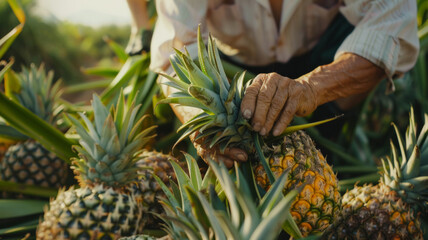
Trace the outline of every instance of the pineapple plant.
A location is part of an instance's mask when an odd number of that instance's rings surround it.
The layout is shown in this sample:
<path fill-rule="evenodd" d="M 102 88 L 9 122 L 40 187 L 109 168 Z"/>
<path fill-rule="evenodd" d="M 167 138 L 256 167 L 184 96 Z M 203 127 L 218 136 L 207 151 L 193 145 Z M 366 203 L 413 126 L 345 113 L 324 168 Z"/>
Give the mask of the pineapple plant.
<path fill-rule="evenodd" d="M 33 139 L 26 139 L 28 140 L 18 142 L 8 147 L 2 160 L 0 166 L 0 179 L 13 182 L 58 188 L 64 185 L 67 177 L 68 170 L 68 165 L 56 155 L 49 151 L 38 142 Z M 11 97 L 33 113 L 51 125 L 55 127 L 55 122 L 61 109 L 58 105 L 58 99 L 61 93 L 59 80 L 53 85 L 53 72 L 46 73 L 42 64 L 38 69 L 33 63 L 29 69 L 24 68 L 20 74 L 16 74 L 16 82 L 6 84 L 6 92 L 9 92 Z"/>
<path fill-rule="evenodd" d="M 123 236 L 129 236 L 137 234 L 141 231 L 141 222 L 143 215 L 142 198 L 133 194 L 132 187 L 137 178 L 138 172 L 137 162 L 139 159 L 138 154 L 146 143 L 153 137 L 152 132 L 156 126 L 142 129 L 142 123 L 147 115 L 139 119 L 136 118 L 139 106 L 125 104 L 124 95 L 120 96 L 116 106 L 108 110 L 95 94 L 92 101 L 93 119 L 92 123 L 84 114 L 80 113 L 84 125 L 74 117 L 68 116 L 80 137 L 79 144 L 73 148 L 78 152 L 78 158 L 73 159 L 73 168 L 81 188 L 71 188 L 66 191 L 61 189 L 56 198 L 50 202 L 49 207 L 45 208 L 44 220 L 38 225 L 37 234 L 37 239 L 117 239 Z"/>
<path fill-rule="evenodd" d="M 162 186 L 167 196 L 163 202 L 167 215 L 164 219 L 166 226 L 166 230 L 170 239 L 234 239 L 238 240 L 251 239 L 277 239 L 282 230 L 282 226 L 289 216 L 283 213 L 288 211 L 298 191 L 294 189 L 284 197 L 282 191 L 282 186 L 288 177 L 285 172 L 262 198 L 254 198 L 252 193 L 251 186 L 247 184 L 245 174 L 236 166 L 236 179 L 233 178 L 223 163 L 219 165 L 215 162 L 210 162 L 210 167 L 207 174 L 202 178 L 200 173 L 197 169 L 197 163 L 190 155 L 186 155 L 189 171 L 189 175 L 185 174 L 178 164 L 173 164 L 178 180 L 178 185 L 176 191 L 171 191 L 166 186 Z"/>
<path fill-rule="evenodd" d="M 297 196 L 292 208 L 292 215 L 304 236 L 321 232 L 331 224 L 336 215 L 340 201 L 340 195 L 336 176 L 322 155 L 315 147 L 309 136 L 299 129 L 308 126 L 294 126 L 286 130 L 287 134 L 283 134 L 279 141 L 275 139 L 272 144 L 260 144 L 259 137 L 256 133 L 251 131 L 251 125 L 241 116 L 239 108 L 245 91 L 244 78 L 244 73 L 235 76 L 230 83 L 223 69 L 215 43 L 210 35 L 207 50 L 204 44 L 199 29 L 198 32 L 198 50 L 199 68 L 188 53 L 176 50 L 176 54 L 171 56 L 171 65 L 177 76 L 176 78 L 161 73 L 168 81 L 163 83 L 178 90 L 160 102 L 182 105 L 200 109 L 200 113 L 182 125 L 180 129 L 187 129 L 178 141 L 197 131 L 198 133 L 194 140 L 202 140 L 209 148 L 218 147 L 220 151 L 224 151 L 227 147 L 235 147 L 243 149 L 251 156 L 257 181 L 261 186 L 268 190 L 275 177 L 286 171 L 291 170 L 287 181 L 284 186 L 284 194 L 301 186 L 306 185 L 303 191 Z"/>
<path fill-rule="evenodd" d="M 380 182 L 376 185 L 357 186 L 343 195 L 341 211 L 339 216 L 324 234 L 323 239 L 423 239 L 420 223 L 420 216 L 427 216 L 428 198 L 428 160 L 424 154 L 428 152 L 428 115 L 425 113 L 425 123 L 418 136 L 413 109 L 410 111 L 410 123 L 407 129 L 404 143 L 397 127 L 393 125 L 395 129 L 399 148 L 399 153 L 391 140 L 391 155 L 382 159 L 382 168 Z M 425 159 L 420 158 L 424 155 Z"/>
<path fill-rule="evenodd" d="M 144 210 L 147 214 L 143 215 L 142 225 L 148 229 L 159 229 L 161 221 L 155 215 L 163 216 L 165 215 L 164 211 L 159 201 L 160 198 L 164 198 L 166 197 L 161 187 L 156 180 L 154 176 L 155 174 L 165 184 L 170 188 L 170 181 L 176 182 L 176 177 L 170 161 L 173 161 L 179 163 L 178 159 L 170 155 L 154 151 L 144 151 L 139 156 L 140 160 L 137 162 L 137 166 L 140 168 L 139 175 L 141 178 L 137 183 L 138 189 L 135 190 L 142 196 L 144 205 Z"/>

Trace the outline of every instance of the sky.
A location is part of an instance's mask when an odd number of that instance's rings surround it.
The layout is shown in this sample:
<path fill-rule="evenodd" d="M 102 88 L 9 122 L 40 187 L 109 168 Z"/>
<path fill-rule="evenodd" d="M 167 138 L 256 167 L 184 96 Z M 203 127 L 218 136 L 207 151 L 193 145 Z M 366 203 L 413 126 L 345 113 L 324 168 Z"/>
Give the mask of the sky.
<path fill-rule="evenodd" d="M 63 21 L 65 20 L 70 22 L 83 24 L 94 27 L 110 24 L 114 24 L 121 25 L 130 24 L 131 20 L 130 12 L 127 5 L 126 0 L 36 0 L 37 5 L 37 13 L 44 17 L 57 19 Z"/>

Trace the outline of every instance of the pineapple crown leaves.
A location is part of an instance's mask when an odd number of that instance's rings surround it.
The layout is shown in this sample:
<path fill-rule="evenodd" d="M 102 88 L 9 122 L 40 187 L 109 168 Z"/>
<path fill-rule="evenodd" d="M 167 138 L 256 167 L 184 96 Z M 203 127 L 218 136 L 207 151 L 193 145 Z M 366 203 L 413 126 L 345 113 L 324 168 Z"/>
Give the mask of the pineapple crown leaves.
<path fill-rule="evenodd" d="M 159 180 L 158 180 L 166 194 L 167 198 L 163 203 L 167 216 L 163 218 L 167 227 L 167 232 L 175 239 L 276 239 L 288 217 L 292 220 L 290 213 L 286 215 L 298 192 L 294 190 L 284 197 L 282 191 L 282 187 L 287 179 L 287 173 L 283 174 L 272 186 L 260 201 L 255 201 L 250 192 L 250 188 L 236 164 L 236 183 L 224 165 L 219 165 L 214 162 L 210 161 L 210 181 L 206 181 L 206 176 L 203 180 L 197 177 L 191 177 L 199 174 L 192 173 L 192 169 L 196 169 L 196 161 L 191 160 L 193 167 L 189 166 L 189 176 L 185 175 L 178 165 L 175 169 L 178 181 L 177 191 L 171 191 Z M 213 173 L 218 182 L 217 191 L 210 184 L 208 199 L 204 191 L 209 187 L 204 183 L 212 182 Z M 226 198 L 220 196 L 222 192 Z"/>
<path fill-rule="evenodd" d="M 60 88 L 61 81 L 57 81 L 53 84 L 53 77 L 54 75 L 52 71 L 46 72 L 43 64 L 38 69 L 33 63 L 29 69 L 23 67 L 22 72 L 18 74 L 12 74 L 10 78 L 7 78 L 5 85 L 7 95 L 18 102 L 23 106 L 28 109 L 42 119 L 51 124 L 53 124 L 56 116 L 58 116 L 62 109 L 58 104 L 58 100 L 62 92 Z"/>
<path fill-rule="evenodd" d="M 182 52 L 177 49 L 170 59 L 171 65 L 177 76 L 177 78 L 161 73 L 159 74 L 170 80 L 162 83 L 179 90 L 158 103 L 171 103 L 200 109 L 204 111 L 197 115 L 186 123 L 181 126 L 179 130 L 183 129 L 187 129 L 177 142 L 178 143 L 194 132 L 199 131 L 197 139 L 207 137 L 209 146 L 219 145 L 222 151 L 230 144 L 240 144 L 245 147 L 245 141 L 250 142 L 251 136 L 247 133 L 250 127 L 246 120 L 239 113 L 239 108 L 244 92 L 244 80 L 245 72 L 235 75 L 230 84 L 222 65 L 218 50 L 212 37 L 208 36 L 208 47 L 206 47 L 202 39 L 200 28 L 198 28 L 198 63 L 193 61 L 186 49 Z"/>
<path fill-rule="evenodd" d="M 198 60 L 194 62 L 185 47 L 183 52 L 175 49 L 175 54 L 171 55 L 170 59 L 171 65 L 175 72 L 177 77 L 175 78 L 163 73 L 159 74 L 169 80 L 162 83 L 178 90 L 165 99 L 158 102 L 158 104 L 168 103 L 181 105 L 201 109 L 203 112 L 197 115 L 181 126 L 178 130 L 187 129 L 184 133 L 178 140 L 176 144 L 195 132 L 199 132 L 195 139 L 205 139 L 205 143 L 211 148 L 217 144 L 222 152 L 231 144 L 252 152 L 254 143 L 253 138 L 256 133 L 250 131 L 252 128 L 246 119 L 243 118 L 240 113 L 240 106 L 246 88 L 251 81 L 245 82 L 245 71 L 240 74 L 236 74 L 230 83 L 223 68 L 217 47 L 212 36 L 208 36 L 208 46 L 205 46 L 202 36 L 201 31 L 199 26 L 197 35 L 198 53 Z M 336 119 L 337 117 L 313 123 L 294 126 L 287 128 L 281 137 L 292 132 L 321 124 Z"/>
<path fill-rule="evenodd" d="M 134 106 L 134 103 L 129 105 L 125 104 L 125 98 L 121 92 L 116 107 L 111 107 L 110 111 L 102 103 L 97 95 L 93 95 L 92 106 L 94 113 L 94 119 L 92 123 L 85 114 L 79 113 L 85 125 L 72 116 L 68 116 L 75 127 L 77 132 L 81 137 L 79 141 L 80 145 L 74 146 L 79 155 L 79 159 L 73 159 L 74 164 L 73 169 L 78 172 L 80 179 L 89 184 L 97 183 L 113 187 L 121 187 L 133 181 L 137 178 L 138 166 L 137 168 L 138 154 L 149 140 L 156 135 L 152 133 L 156 126 L 143 129 L 143 123 L 147 115 L 137 119 L 137 115 L 139 106 Z"/>
<path fill-rule="evenodd" d="M 428 207 L 428 151 L 428 114 L 423 115 L 425 123 L 418 135 L 413 108 L 411 108 L 408 127 L 405 134 L 405 142 L 402 138 L 397 126 L 393 124 L 396 134 L 398 142 L 400 155 L 392 142 L 390 143 L 392 152 L 391 156 L 386 156 L 382 161 L 384 173 L 381 178 L 381 182 L 382 182 L 398 192 L 403 199 L 407 202 L 413 204 L 426 210 Z"/>

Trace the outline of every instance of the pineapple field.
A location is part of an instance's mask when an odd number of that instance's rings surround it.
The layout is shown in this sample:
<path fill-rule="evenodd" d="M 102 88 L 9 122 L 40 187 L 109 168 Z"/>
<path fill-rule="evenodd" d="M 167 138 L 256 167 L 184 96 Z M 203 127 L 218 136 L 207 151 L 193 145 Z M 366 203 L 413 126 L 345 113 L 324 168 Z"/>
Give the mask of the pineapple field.
<path fill-rule="evenodd" d="M 109 67 L 90 59 L 92 66 L 76 66 L 75 54 L 67 65 L 55 60 L 45 63 L 34 58 L 31 63 L 19 49 L 29 46 L 21 39 L 28 24 L 35 24 L 25 2 L 9 0 L 0 3 L 1 10 L 13 17 L 14 26 L 0 37 L 0 239 L 120 239 L 124 240 L 151 239 L 225 239 L 428 239 L 428 1 L 418 0 L 418 31 L 421 48 L 416 65 L 411 71 L 395 81 L 397 91 L 385 96 L 386 80 L 379 84 L 359 107 L 355 119 L 336 116 L 316 122 L 297 116 L 281 135 L 264 137 L 253 131 L 250 123 L 239 112 L 245 90 L 255 75 L 222 59 L 214 38 L 210 36 L 204 41 L 199 28 L 197 37 L 198 57 L 194 60 L 186 50 L 176 50 L 169 60 L 175 75 L 154 72 L 149 69 L 150 52 L 129 56 L 122 42 L 106 37 L 103 48 L 107 52 Z M 221 153 L 230 148 L 240 148 L 248 153 L 248 161 L 223 164 L 215 154 L 202 157 L 194 142 L 216 149 Z M 324 138 L 317 129 L 318 125 L 329 124 L 334 127 L 337 120 L 345 120 L 337 140 Z M 173 104 L 197 109 L 198 114 L 182 123 L 170 108 Z M 166 97 L 162 93 L 161 84 L 169 87 L 175 91 Z M 82 77 L 91 81 L 73 81 Z"/>

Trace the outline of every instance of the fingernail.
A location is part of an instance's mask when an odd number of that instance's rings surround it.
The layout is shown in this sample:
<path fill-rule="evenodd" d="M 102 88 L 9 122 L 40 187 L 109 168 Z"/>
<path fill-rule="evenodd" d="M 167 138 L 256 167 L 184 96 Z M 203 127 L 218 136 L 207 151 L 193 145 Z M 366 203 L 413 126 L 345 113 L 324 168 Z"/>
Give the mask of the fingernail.
<path fill-rule="evenodd" d="M 244 154 L 240 153 L 239 153 L 235 155 L 238 160 L 242 161 L 246 161 L 246 158 Z"/>
<path fill-rule="evenodd" d="M 266 129 L 263 127 L 260 132 L 260 135 L 264 136 L 266 133 Z"/>
<path fill-rule="evenodd" d="M 279 136 L 281 132 L 277 129 L 275 129 L 273 133 L 274 136 Z"/>
<path fill-rule="evenodd" d="M 243 113 L 244 118 L 249 119 L 251 118 L 251 111 L 247 109 L 245 109 Z"/>
<path fill-rule="evenodd" d="M 259 123 L 255 123 L 253 127 L 254 132 L 255 131 L 259 131 L 261 126 L 261 124 Z"/>

